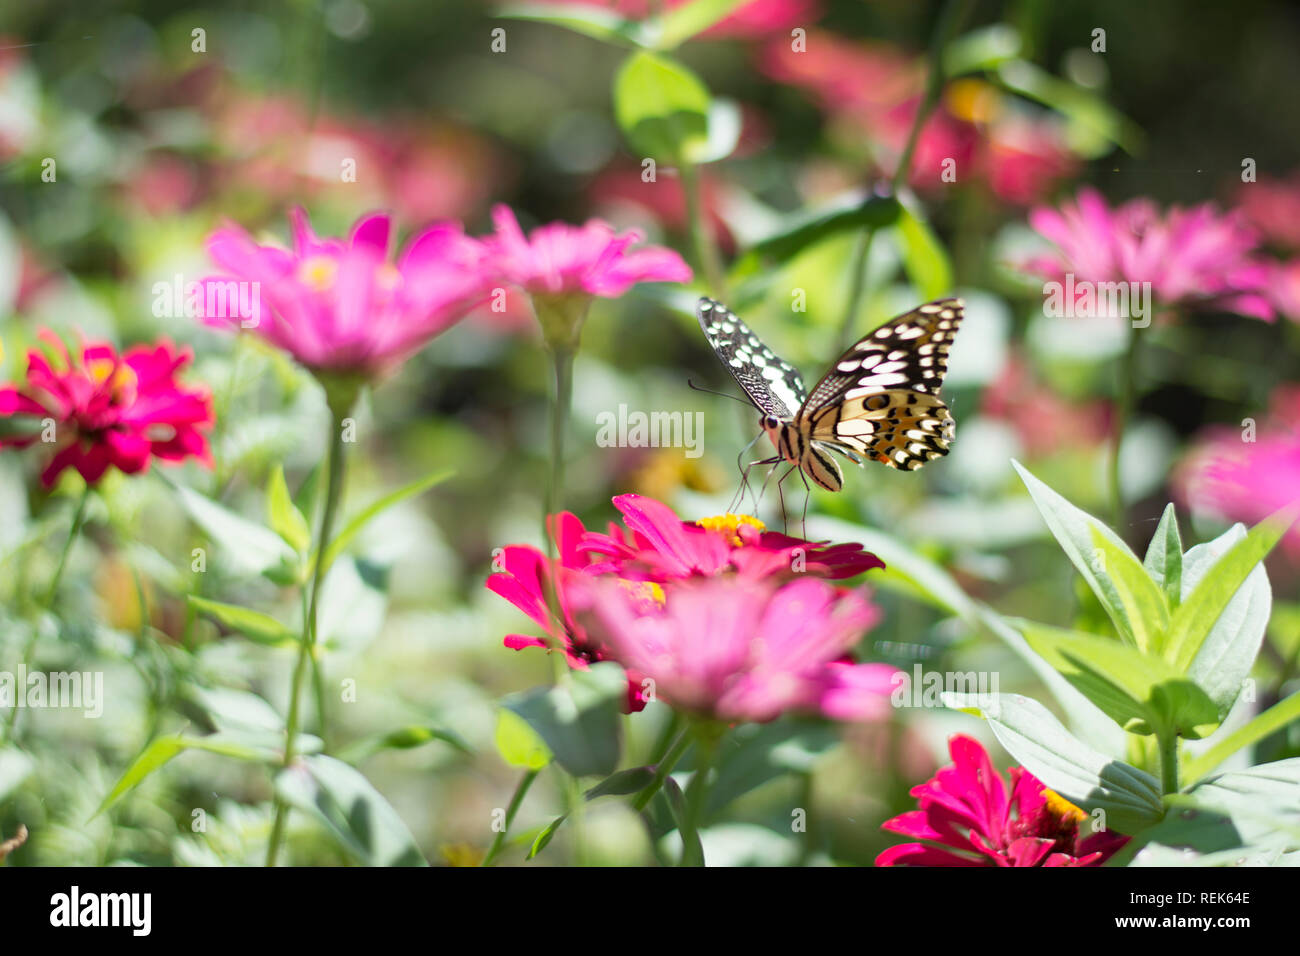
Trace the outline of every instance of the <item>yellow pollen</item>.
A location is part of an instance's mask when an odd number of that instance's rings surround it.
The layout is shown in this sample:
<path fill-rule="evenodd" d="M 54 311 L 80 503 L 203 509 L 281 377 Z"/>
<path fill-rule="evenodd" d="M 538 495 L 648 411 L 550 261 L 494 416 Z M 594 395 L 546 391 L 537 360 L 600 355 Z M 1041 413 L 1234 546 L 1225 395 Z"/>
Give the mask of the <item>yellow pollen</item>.
<path fill-rule="evenodd" d="M 633 596 L 647 604 L 653 604 L 661 609 L 665 604 L 665 593 L 661 585 L 655 582 L 626 580 L 620 579 L 619 584 Z"/>
<path fill-rule="evenodd" d="M 1063 798 L 1053 790 L 1044 787 L 1042 794 L 1050 811 L 1062 819 L 1078 824 L 1086 819 L 1087 815 L 1084 811 Z"/>
<path fill-rule="evenodd" d="M 316 256 L 304 260 L 298 267 L 298 279 L 315 291 L 323 291 L 327 289 L 333 284 L 337 271 L 337 262 L 332 258 L 325 256 Z"/>
<path fill-rule="evenodd" d="M 133 393 L 138 380 L 131 367 L 106 358 L 92 360 L 86 367 L 87 375 L 95 385 L 108 384 L 109 392 L 116 398 L 128 397 Z"/>
<path fill-rule="evenodd" d="M 761 532 L 766 530 L 763 522 L 756 518 L 746 515 L 728 514 L 704 518 L 694 522 L 699 526 L 709 530 L 729 534 L 732 545 L 741 546 L 743 542 L 738 533 L 740 525 L 748 525 L 754 527 Z"/>
<path fill-rule="evenodd" d="M 998 115 L 1001 109 L 1000 97 L 997 89 L 984 81 L 971 78 L 966 78 L 951 83 L 945 95 L 945 103 L 949 111 L 960 119 L 979 124 L 988 123 Z"/>

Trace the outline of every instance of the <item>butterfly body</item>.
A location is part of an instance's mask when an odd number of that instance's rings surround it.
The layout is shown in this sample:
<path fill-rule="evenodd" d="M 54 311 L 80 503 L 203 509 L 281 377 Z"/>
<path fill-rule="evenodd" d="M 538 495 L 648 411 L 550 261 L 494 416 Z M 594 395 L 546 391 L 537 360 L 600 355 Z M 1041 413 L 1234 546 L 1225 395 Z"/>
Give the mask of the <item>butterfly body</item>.
<path fill-rule="evenodd" d="M 859 464 L 866 458 L 901 470 L 913 470 L 948 452 L 956 427 L 945 404 L 938 398 L 951 342 L 962 319 L 963 305 L 959 299 L 942 299 L 921 306 L 882 325 L 845 351 L 809 394 L 798 371 L 775 355 L 737 316 L 720 303 L 703 297 L 696 307 L 700 325 L 715 352 L 761 414 L 759 424 L 775 448 L 778 460 L 798 467 L 811 481 L 832 492 L 842 489 L 843 474 L 832 452 Z"/>

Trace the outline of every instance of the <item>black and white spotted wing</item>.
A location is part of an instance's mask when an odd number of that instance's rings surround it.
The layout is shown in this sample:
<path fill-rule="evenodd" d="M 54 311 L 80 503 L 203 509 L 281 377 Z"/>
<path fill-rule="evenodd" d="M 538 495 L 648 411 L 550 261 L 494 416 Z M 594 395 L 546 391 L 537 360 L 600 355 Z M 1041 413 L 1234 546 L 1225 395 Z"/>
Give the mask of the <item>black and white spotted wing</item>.
<path fill-rule="evenodd" d="M 724 305 L 710 298 L 701 298 L 697 305 L 697 315 L 701 328 L 714 352 L 760 411 L 788 421 L 805 402 L 806 392 L 801 375 L 793 366 L 776 356 L 745 323 Z"/>
<path fill-rule="evenodd" d="M 947 453 L 955 429 L 948 407 L 937 397 L 946 372 L 950 347 L 965 312 L 960 299 L 944 299 L 924 304 L 885 323 L 846 350 L 813 389 L 795 419 L 806 426 L 809 440 L 841 446 L 895 468 L 913 470 Z"/>

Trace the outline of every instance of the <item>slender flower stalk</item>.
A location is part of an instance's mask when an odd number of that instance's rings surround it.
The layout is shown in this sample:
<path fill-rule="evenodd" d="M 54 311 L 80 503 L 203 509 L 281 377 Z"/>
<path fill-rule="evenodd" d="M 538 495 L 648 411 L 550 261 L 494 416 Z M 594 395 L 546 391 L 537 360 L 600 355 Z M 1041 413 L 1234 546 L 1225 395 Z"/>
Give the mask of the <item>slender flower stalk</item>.
<path fill-rule="evenodd" d="M 709 790 L 713 782 L 714 768 L 721 739 L 725 731 L 725 725 L 709 722 L 702 722 L 696 726 L 694 734 L 696 745 L 696 764 L 694 774 L 687 789 L 681 823 L 682 853 L 679 863 L 682 867 L 704 866 L 705 862 L 699 832 L 703 820 Z"/>
<path fill-rule="evenodd" d="M 683 161 L 680 170 L 690 237 L 696 260 L 703 272 L 711 294 L 717 299 L 727 298 L 725 275 L 705 212 L 698 169 L 691 162 Z"/>
<path fill-rule="evenodd" d="M 517 785 L 507 808 L 503 827 L 498 832 L 491 846 L 479 866 L 486 867 L 492 865 L 504 845 L 508 835 L 510 827 L 526 795 L 539 774 L 540 770 L 534 769 L 526 772 Z"/>
<path fill-rule="evenodd" d="M 343 421 L 350 403 L 331 396 L 331 433 L 329 438 L 328 471 L 326 497 L 316 538 L 315 560 L 307 613 L 304 618 L 298 656 L 292 680 L 282 765 L 286 769 L 291 766 L 296 755 L 295 745 L 300 723 L 300 708 L 303 685 L 307 670 L 315 658 L 318 634 L 319 601 L 322 582 L 327 569 L 326 555 L 332 541 L 333 529 L 341 497 L 345 468 L 343 433 Z M 289 808 L 278 796 L 275 802 L 275 815 L 265 865 L 275 867 Z M 321 717 L 324 721 L 323 694 L 317 698 Z"/>
<path fill-rule="evenodd" d="M 69 532 L 62 549 L 54 572 L 41 602 L 40 608 L 47 611 L 52 609 L 69 555 L 84 525 L 87 507 L 92 488 L 91 484 L 86 484 L 80 497 Z M 30 667 L 40 633 L 39 627 L 33 625 L 33 630 L 24 647 L 21 659 L 24 670 Z M 14 739 L 17 717 L 20 708 L 12 705 L 6 717 L 5 740 L 11 743 Z"/>
<path fill-rule="evenodd" d="M 657 793 L 662 789 L 663 784 L 692 742 L 692 736 L 689 730 L 684 730 L 656 765 L 654 775 L 650 783 L 637 794 L 632 804 L 633 808 L 638 811 L 644 810 Z"/>

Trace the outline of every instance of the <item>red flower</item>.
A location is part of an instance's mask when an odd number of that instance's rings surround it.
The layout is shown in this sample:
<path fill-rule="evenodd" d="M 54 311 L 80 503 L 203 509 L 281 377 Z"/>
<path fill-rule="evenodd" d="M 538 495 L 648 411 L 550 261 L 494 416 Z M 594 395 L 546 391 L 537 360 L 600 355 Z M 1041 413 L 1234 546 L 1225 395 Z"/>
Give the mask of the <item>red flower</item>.
<path fill-rule="evenodd" d="M 188 349 L 176 351 L 170 342 L 135 347 L 119 356 L 110 343 L 85 343 L 75 360 L 48 329 L 40 335 L 51 347 L 51 356 L 35 348 L 28 353 L 28 374 L 24 384 L 0 387 L 0 417 L 25 416 L 9 422 L 11 432 L 0 440 L 0 446 L 25 447 L 52 435 L 58 449 L 41 475 L 42 484 L 50 488 L 64 469 L 73 466 L 89 484 L 97 482 L 111 465 L 130 475 L 147 470 L 152 457 L 175 463 L 191 456 L 211 467 L 207 438 L 201 432 L 214 422 L 210 396 L 203 389 L 186 389 L 176 382 L 176 372 L 192 359 Z M 54 421 L 53 433 L 46 433 L 47 418 Z"/>
<path fill-rule="evenodd" d="M 927 841 L 898 845 L 879 854 L 876 865 L 989 866 L 1091 866 L 1103 863 L 1127 842 L 1128 837 L 1103 831 L 1080 838 L 1079 826 L 1086 818 L 1084 812 L 1048 789 L 1023 767 L 1011 767 L 1012 791 L 1009 800 L 1002 778 L 993 768 L 987 752 L 977 740 L 957 734 L 948 741 L 953 765 L 939 770 L 931 780 L 909 791 L 918 798 L 920 809 L 902 814 L 882 824 L 884 830 Z"/>
<path fill-rule="evenodd" d="M 806 575 L 836 579 L 852 577 L 874 568 L 884 568 L 884 562 L 855 543 L 828 545 L 765 530 L 761 522 L 747 516 L 728 515 L 691 522 L 682 521 L 668 506 L 650 498 L 628 493 L 612 500 L 624 517 L 625 529 L 611 523 L 609 533 L 587 532 L 582 541 L 583 550 L 607 557 L 605 561 L 593 561 L 591 571 L 614 573 L 622 577 L 662 582 L 674 579 L 715 575 L 730 570 L 751 578 Z"/>

